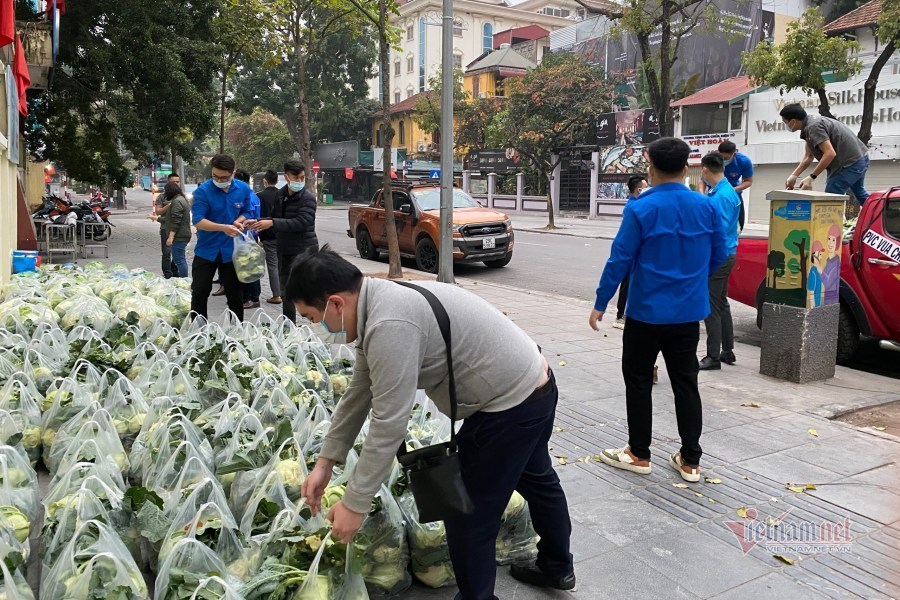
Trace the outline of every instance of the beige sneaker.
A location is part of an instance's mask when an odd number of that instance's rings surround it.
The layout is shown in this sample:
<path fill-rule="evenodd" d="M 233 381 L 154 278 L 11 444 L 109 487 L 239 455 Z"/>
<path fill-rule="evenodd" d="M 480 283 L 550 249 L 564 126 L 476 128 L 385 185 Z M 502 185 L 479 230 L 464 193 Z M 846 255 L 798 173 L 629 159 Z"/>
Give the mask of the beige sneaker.
<path fill-rule="evenodd" d="M 625 328 L 625 319 L 623 318 L 619 318 L 621 319 L 616 319 L 616 320 L 612 326 L 612 327 L 617 329 L 624 330 Z"/>
<path fill-rule="evenodd" d="M 681 476 L 686 482 L 699 482 L 700 478 L 700 470 L 699 466 L 691 466 L 684 464 L 679 451 L 670 456 L 670 464 Z"/>
<path fill-rule="evenodd" d="M 601 461 L 610 466 L 640 474 L 651 474 L 651 464 L 649 460 L 644 460 L 640 459 L 633 454 L 628 446 L 617 449 L 606 449 L 601 452 L 600 457 Z"/>

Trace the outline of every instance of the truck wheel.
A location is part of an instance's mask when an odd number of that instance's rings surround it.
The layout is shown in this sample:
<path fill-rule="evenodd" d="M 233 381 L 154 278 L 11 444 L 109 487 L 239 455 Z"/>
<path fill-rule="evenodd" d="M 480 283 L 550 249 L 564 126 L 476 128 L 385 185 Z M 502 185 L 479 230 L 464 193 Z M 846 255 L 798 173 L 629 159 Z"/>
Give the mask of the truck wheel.
<path fill-rule="evenodd" d="M 428 237 L 424 237 L 416 244 L 415 255 L 418 270 L 430 273 L 437 273 L 439 264 L 439 253 L 433 241 Z"/>
<path fill-rule="evenodd" d="M 357 249 L 362 258 L 370 260 L 377 260 L 379 257 L 379 253 L 367 229 L 362 228 L 357 232 L 356 241 Z"/>
<path fill-rule="evenodd" d="M 859 328 L 850 310 L 842 303 L 840 306 L 836 363 L 843 365 L 847 364 L 855 354 L 858 348 L 860 340 L 860 333 Z"/>
<path fill-rule="evenodd" d="M 489 268 L 502 268 L 509 264 L 512 258 L 512 253 L 510 252 L 504 257 L 500 259 L 492 260 L 483 262 Z"/>

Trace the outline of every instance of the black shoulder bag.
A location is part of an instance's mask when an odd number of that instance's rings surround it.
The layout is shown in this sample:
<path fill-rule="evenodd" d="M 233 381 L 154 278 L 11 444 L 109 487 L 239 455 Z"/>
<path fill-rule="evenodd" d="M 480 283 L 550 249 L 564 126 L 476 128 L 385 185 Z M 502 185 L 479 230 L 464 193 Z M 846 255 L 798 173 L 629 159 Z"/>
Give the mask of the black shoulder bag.
<path fill-rule="evenodd" d="M 395 282 L 422 294 L 429 303 L 436 318 L 446 346 L 451 419 L 451 441 L 408 451 L 404 440 L 398 451 L 397 457 L 405 472 L 418 509 L 420 522 L 425 523 L 442 520 L 462 514 L 470 514 L 475 508 L 463 481 L 457 448 L 456 435 L 457 403 L 451 347 L 450 321 L 446 310 L 431 291 L 405 282 Z"/>

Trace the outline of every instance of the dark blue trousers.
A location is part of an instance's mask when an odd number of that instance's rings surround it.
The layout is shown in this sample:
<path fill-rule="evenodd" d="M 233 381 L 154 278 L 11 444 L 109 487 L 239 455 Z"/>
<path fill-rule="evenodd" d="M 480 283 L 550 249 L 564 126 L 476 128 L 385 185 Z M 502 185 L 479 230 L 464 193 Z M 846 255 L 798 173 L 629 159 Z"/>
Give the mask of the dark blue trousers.
<path fill-rule="evenodd" d="M 479 412 L 466 419 L 457 436 L 463 478 L 475 507 L 473 513 L 445 521 L 449 549 L 459 588 L 458 600 L 493 600 L 496 575 L 495 548 L 501 517 L 514 490 L 519 492 L 528 503 L 534 528 L 539 536 L 537 566 L 551 576 L 566 576 L 574 572 L 570 544 L 571 526 L 566 498 L 548 451 L 548 442 L 553 430 L 558 391 L 553 375 L 545 392 L 516 407 L 497 413 Z"/>

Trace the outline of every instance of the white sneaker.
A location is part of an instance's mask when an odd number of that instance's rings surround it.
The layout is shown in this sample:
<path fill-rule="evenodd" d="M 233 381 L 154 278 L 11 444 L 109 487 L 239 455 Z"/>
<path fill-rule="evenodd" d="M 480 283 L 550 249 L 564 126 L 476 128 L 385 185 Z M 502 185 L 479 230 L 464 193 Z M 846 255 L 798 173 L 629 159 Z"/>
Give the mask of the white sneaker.
<path fill-rule="evenodd" d="M 649 460 L 644 460 L 640 459 L 631 453 L 630 449 L 627 445 L 626 447 L 617 449 L 604 449 L 599 456 L 601 461 L 610 466 L 640 474 L 651 474 L 651 464 Z"/>
<path fill-rule="evenodd" d="M 684 464 L 679 451 L 670 456 L 670 464 L 681 476 L 685 481 L 692 482 L 699 482 L 700 478 L 700 470 L 699 466 L 691 466 Z"/>
<path fill-rule="evenodd" d="M 625 328 L 625 319 L 623 318 L 619 318 L 621 319 L 616 319 L 616 320 L 613 325 L 613 328 L 624 330 Z"/>

